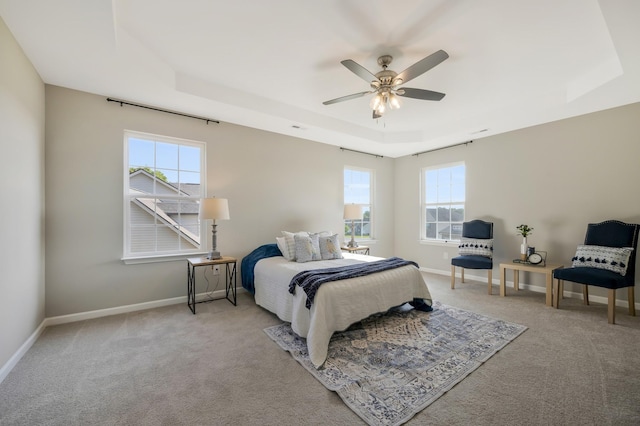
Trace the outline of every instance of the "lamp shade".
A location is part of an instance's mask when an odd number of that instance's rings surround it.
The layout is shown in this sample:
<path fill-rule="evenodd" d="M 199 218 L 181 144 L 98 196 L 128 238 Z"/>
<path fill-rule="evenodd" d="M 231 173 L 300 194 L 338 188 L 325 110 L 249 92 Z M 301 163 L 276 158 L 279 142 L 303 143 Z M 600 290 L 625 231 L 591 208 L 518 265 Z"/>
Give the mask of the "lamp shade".
<path fill-rule="evenodd" d="M 228 200 L 223 198 L 205 198 L 201 199 L 200 206 L 200 215 L 201 219 L 226 220 L 230 219 L 228 204 Z"/>
<path fill-rule="evenodd" d="M 355 220 L 362 219 L 363 211 L 362 206 L 357 204 L 346 204 L 344 207 L 344 219 L 351 220 Z"/>

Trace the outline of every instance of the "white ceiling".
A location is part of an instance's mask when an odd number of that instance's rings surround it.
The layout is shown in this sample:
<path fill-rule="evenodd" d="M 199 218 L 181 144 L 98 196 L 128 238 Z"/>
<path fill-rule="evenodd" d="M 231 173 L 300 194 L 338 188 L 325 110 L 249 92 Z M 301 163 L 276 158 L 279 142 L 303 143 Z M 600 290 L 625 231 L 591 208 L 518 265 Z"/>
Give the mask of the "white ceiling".
<path fill-rule="evenodd" d="M 521 128 L 640 101 L 640 1 L 632 0 L 320 0 L 93 0 L 0 0 L 0 14 L 45 83 L 280 133 L 390 157 L 403 156 Z M 323 101 L 370 89 L 367 83 L 339 63 L 350 58 L 374 73 L 380 70 L 376 59 L 384 53 L 395 57 L 389 68 L 399 72 L 441 48 L 451 57 L 405 86 L 447 93 L 441 102 L 402 98 L 402 106 L 373 121 L 368 96 L 325 107 Z"/>

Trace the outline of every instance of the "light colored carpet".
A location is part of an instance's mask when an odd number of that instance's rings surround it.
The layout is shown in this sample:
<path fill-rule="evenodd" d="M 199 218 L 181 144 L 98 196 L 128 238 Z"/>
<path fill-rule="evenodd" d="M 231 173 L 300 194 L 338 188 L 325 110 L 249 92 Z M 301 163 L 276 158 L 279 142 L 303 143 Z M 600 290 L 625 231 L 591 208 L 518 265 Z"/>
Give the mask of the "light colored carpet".
<path fill-rule="evenodd" d="M 423 312 L 413 309 L 407 304 L 383 314 L 374 315 L 353 325 L 347 330 L 334 334 L 329 345 L 328 358 L 318 370 L 309 359 L 306 341 L 295 334 L 288 323 L 266 328 L 265 333 L 290 354 L 328 389 L 335 391 L 350 408 L 370 425 L 378 426 L 403 424 L 454 386 L 524 331 L 526 327 L 444 305 L 436 301 L 431 312 Z"/>
<path fill-rule="evenodd" d="M 240 293 L 237 308 L 225 300 L 199 305 L 195 317 L 185 304 L 57 326 L 48 328 L 0 385 L 0 425 L 356 425 L 365 423 L 342 402 L 341 398 L 323 386 L 263 332 L 264 328 L 282 323 L 275 316 L 256 306 L 251 295 Z M 560 310 L 545 306 L 545 294 L 508 289 L 508 297 L 486 294 L 486 283 L 469 281 L 450 290 L 449 277 L 424 274 L 434 299 L 450 306 L 528 326 L 528 330 L 424 410 L 415 415 L 406 425 L 640 425 L 640 317 L 628 317 L 626 309 L 618 308 L 616 325 L 607 324 L 606 304 L 583 305 L 581 300 L 565 299 Z M 520 280 L 527 283 L 527 273 Z"/>

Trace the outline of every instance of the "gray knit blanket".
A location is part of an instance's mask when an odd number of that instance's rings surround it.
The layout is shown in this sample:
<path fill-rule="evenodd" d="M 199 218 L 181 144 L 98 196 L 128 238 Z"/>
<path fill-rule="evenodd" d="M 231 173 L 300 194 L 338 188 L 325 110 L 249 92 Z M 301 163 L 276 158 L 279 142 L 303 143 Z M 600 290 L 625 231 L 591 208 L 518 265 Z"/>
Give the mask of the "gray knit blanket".
<path fill-rule="evenodd" d="M 418 267 L 417 263 L 396 257 L 392 257 L 383 260 L 339 267 L 304 271 L 297 274 L 293 277 L 289 285 L 289 292 L 295 295 L 296 286 L 301 287 L 305 292 L 307 296 L 306 307 L 310 309 L 317 291 L 321 285 L 327 282 L 359 277 L 369 275 L 375 273 L 408 265 L 413 265 Z"/>

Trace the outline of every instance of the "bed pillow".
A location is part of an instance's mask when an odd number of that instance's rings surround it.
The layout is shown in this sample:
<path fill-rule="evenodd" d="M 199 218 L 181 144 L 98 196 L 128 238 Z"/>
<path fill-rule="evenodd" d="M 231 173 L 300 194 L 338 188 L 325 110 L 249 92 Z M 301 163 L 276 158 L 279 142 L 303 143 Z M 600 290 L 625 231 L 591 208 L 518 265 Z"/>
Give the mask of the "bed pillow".
<path fill-rule="evenodd" d="M 307 235 L 295 234 L 294 237 L 296 262 L 302 263 L 312 261 L 321 260 L 318 235 L 314 234 Z"/>
<path fill-rule="evenodd" d="M 572 258 L 572 267 L 588 267 L 608 270 L 624 276 L 626 275 L 629 259 L 633 249 L 628 247 L 623 248 L 589 245 L 581 245 L 577 247 L 576 255 Z"/>
<path fill-rule="evenodd" d="M 308 236 L 308 232 L 296 232 L 296 233 L 285 231 L 281 231 L 282 235 L 285 239 L 286 244 L 288 252 L 288 260 L 296 260 L 294 235 Z"/>
<path fill-rule="evenodd" d="M 485 257 L 492 258 L 493 250 L 493 239 L 475 239 L 462 237 L 459 246 L 459 255 L 472 255 L 481 256 Z"/>
<path fill-rule="evenodd" d="M 331 231 L 319 231 L 321 232 L 316 232 L 316 235 L 317 233 L 319 237 L 326 236 L 332 236 L 334 233 Z M 311 235 L 311 232 L 310 233 Z"/>
<path fill-rule="evenodd" d="M 319 236 L 319 243 L 321 258 L 324 260 L 339 259 L 343 258 L 339 243 L 337 234 L 326 236 Z"/>
<path fill-rule="evenodd" d="M 290 256 L 290 255 L 286 241 L 285 237 L 276 237 L 276 243 L 278 248 L 281 252 L 283 257 L 287 260 L 293 260 Z"/>

